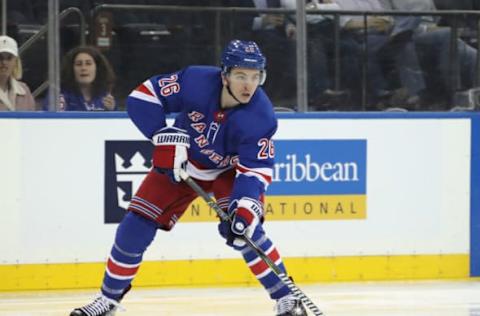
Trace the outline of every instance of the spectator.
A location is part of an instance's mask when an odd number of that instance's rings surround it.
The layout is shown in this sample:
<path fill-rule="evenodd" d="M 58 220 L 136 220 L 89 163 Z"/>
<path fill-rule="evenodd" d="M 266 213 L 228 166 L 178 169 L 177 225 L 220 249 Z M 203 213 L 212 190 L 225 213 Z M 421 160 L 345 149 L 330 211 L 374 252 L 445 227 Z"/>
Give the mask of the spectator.
<path fill-rule="evenodd" d="M 339 56 L 339 60 L 335 60 L 336 39 L 335 36 L 335 23 L 333 19 L 333 15 L 319 14 L 309 14 L 306 16 L 307 26 L 308 71 L 309 75 L 308 80 L 309 102 L 310 109 L 315 110 L 359 110 L 360 101 L 359 94 L 357 93 L 361 76 L 361 46 L 355 41 L 349 37 L 340 36 L 338 40 Z M 318 9 L 323 11 L 334 10 L 339 10 L 340 8 L 337 4 L 330 1 L 323 1 L 323 3 L 313 0 L 306 5 L 306 9 Z M 286 4 L 286 8 L 296 9 L 296 0 L 289 0 Z M 339 74 L 333 71 L 336 62 L 338 62 L 339 70 Z M 334 79 L 339 79 L 340 86 L 334 86 Z"/>
<path fill-rule="evenodd" d="M 112 91 L 115 79 L 115 74 L 108 60 L 96 48 L 88 46 L 75 48 L 68 52 L 63 61 L 61 76 L 62 82 L 61 92 L 58 109 L 68 111 L 91 111 L 116 110 L 116 104 L 115 99 L 112 95 Z"/>
<path fill-rule="evenodd" d="M 377 109 L 384 109 L 383 98 L 392 96 L 391 90 L 395 89 L 393 96 L 386 105 L 401 105 L 414 110 L 420 103 L 425 87 L 423 75 L 415 48 L 411 38 L 412 29 L 416 27 L 416 20 L 408 19 L 402 17 L 394 18 L 383 16 L 368 16 L 366 21 L 367 35 L 368 69 L 367 76 L 369 84 L 368 91 L 372 94 L 369 99 L 371 103 L 377 104 Z M 364 42 L 364 18 L 360 16 L 342 16 L 340 22 L 343 29 L 359 43 Z M 333 0 L 344 10 L 373 11 L 380 11 L 385 9 L 378 0 Z M 401 87 L 396 86 L 392 74 L 397 74 Z"/>
<path fill-rule="evenodd" d="M 0 36 L 0 111 L 35 111 L 35 102 L 28 86 L 20 80 L 22 76 L 22 64 L 18 54 L 18 46 L 16 41 L 12 38 L 8 36 Z"/>
<path fill-rule="evenodd" d="M 460 39 L 456 40 L 458 64 L 456 65 L 452 64 L 451 55 L 451 41 L 452 31 L 450 27 L 441 27 L 436 24 L 434 18 L 430 16 L 422 17 L 422 22 L 415 30 L 413 37 L 422 66 L 425 71 L 430 103 L 435 106 L 433 109 L 444 110 L 453 99 L 454 94 L 458 90 L 467 90 L 473 88 L 475 83 L 477 55 L 477 50 Z M 385 4 L 387 9 L 406 11 L 435 11 L 436 7 L 432 0 L 388 0 Z"/>

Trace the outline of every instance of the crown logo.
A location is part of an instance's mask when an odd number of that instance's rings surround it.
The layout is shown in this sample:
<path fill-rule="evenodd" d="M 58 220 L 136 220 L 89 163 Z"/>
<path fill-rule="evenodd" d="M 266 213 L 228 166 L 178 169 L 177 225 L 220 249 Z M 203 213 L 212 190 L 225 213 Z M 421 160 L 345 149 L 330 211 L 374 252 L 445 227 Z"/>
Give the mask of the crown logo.
<path fill-rule="evenodd" d="M 148 173 L 150 169 L 151 165 L 150 161 L 147 161 L 143 155 L 138 151 L 137 151 L 132 157 L 129 161 L 126 160 L 116 153 L 115 154 L 115 165 L 117 173 Z"/>

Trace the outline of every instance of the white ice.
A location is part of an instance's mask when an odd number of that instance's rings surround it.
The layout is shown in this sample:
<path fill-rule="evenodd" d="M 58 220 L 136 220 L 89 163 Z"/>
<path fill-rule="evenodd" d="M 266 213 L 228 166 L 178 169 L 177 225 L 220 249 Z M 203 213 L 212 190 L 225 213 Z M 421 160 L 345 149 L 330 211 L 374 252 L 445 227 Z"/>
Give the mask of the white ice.
<path fill-rule="evenodd" d="M 480 316 L 480 280 L 469 280 L 467 281 L 437 281 L 391 282 L 339 283 L 314 284 L 316 285 L 300 284 L 299 286 L 312 301 L 328 316 L 474 316 Z M 165 316 L 169 315 L 176 316 L 231 316 L 274 316 L 273 303 L 260 287 L 202 288 L 197 289 L 185 288 L 134 288 L 123 301 L 126 312 L 118 312 L 116 316 Z M 80 291 L 53 291 L 0 293 L 0 316 L 66 316 L 74 308 L 90 302 L 95 294 L 95 290 L 84 290 Z"/>

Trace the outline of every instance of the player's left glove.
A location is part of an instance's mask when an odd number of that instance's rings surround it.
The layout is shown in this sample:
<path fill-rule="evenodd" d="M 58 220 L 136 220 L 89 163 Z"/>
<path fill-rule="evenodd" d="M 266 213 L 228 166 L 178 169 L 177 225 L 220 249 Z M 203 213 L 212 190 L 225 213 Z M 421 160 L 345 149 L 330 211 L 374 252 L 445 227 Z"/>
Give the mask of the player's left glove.
<path fill-rule="evenodd" d="M 260 225 L 263 219 L 263 209 L 259 201 L 245 197 L 236 202 L 232 203 L 229 210 L 230 217 L 232 218 L 232 222 L 221 221 L 219 225 L 219 232 L 227 241 L 228 245 L 236 249 L 242 249 L 246 244 L 242 237 L 245 236 L 252 238 L 254 232 L 257 226 Z"/>
<path fill-rule="evenodd" d="M 179 182 L 181 181 L 180 174 L 180 168 L 185 170 L 188 159 L 188 149 L 190 146 L 190 136 L 182 129 L 174 127 L 164 127 L 155 133 L 151 140 L 155 146 L 152 157 L 152 162 L 155 169 L 170 176 L 174 181 Z"/>

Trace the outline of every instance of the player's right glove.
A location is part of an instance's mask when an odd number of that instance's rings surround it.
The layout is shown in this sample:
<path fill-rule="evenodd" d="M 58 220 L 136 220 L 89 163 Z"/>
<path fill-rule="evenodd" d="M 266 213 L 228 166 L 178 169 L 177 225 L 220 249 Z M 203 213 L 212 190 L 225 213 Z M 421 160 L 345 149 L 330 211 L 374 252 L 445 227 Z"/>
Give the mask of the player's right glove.
<path fill-rule="evenodd" d="M 188 159 L 188 149 L 190 146 L 190 136 L 182 129 L 174 127 L 164 127 L 155 133 L 152 138 L 152 142 L 155 146 L 152 157 L 152 162 L 155 169 L 160 172 L 168 175 L 173 180 L 177 182 L 181 182 L 180 173 L 180 168 L 185 170 Z"/>
<path fill-rule="evenodd" d="M 237 202 L 233 202 L 229 209 L 229 213 L 232 219 L 231 223 L 224 221 L 220 222 L 219 229 L 220 234 L 227 240 L 227 244 L 238 250 L 242 249 L 246 244 L 242 237 L 245 236 L 252 238 L 254 232 L 258 225 L 260 225 L 263 220 L 263 209 L 259 201 L 250 198 L 244 197 Z"/>

